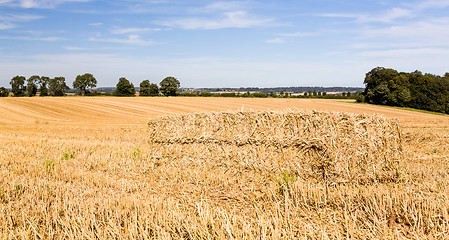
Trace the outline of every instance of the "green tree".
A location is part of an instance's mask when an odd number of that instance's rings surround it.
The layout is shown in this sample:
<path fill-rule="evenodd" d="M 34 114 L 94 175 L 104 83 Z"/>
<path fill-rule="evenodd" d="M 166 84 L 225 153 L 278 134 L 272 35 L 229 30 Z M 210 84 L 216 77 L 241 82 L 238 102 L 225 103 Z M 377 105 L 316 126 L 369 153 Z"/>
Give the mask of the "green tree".
<path fill-rule="evenodd" d="M 25 84 L 26 78 L 23 76 L 16 76 L 11 79 L 10 83 L 12 90 L 12 92 L 16 98 L 17 97 L 25 96 L 25 92 L 26 88 Z"/>
<path fill-rule="evenodd" d="M 151 96 L 155 96 L 159 95 L 159 88 L 157 84 L 153 83 L 151 83 L 149 87 L 149 91 Z"/>
<path fill-rule="evenodd" d="M 66 91 L 70 89 L 66 84 L 65 82 L 65 78 L 63 77 L 56 77 L 52 79 L 50 79 L 49 84 L 49 95 L 52 96 L 64 96 Z"/>
<path fill-rule="evenodd" d="M 382 67 L 377 67 L 368 72 L 365 77 L 364 83 L 366 87 L 364 95 L 365 95 L 365 101 L 369 103 L 380 104 L 388 104 L 389 102 L 391 92 L 388 85 L 391 80 L 400 75 L 396 70 Z"/>
<path fill-rule="evenodd" d="M 149 80 L 145 80 L 141 82 L 140 85 L 139 95 L 142 96 L 148 96 L 152 95 L 150 93 L 150 82 Z"/>
<path fill-rule="evenodd" d="M 49 84 L 50 80 L 50 78 L 45 76 L 41 76 L 43 77 L 40 77 L 40 83 L 39 81 L 40 86 L 39 90 L 40 94 L 39 96 L 47 96 L 49 95 L 47 85 Z"/>
<path fill-rule="evenodd" d="M 0 87 L 0 97 L 5 97 L 9 96 L 9 92 L 6 88 L 2 87 Z"/>
<path fill-rule="evenodd" d="M 176 96 L 178 89 L 179 91 L 180 86 L 180 82 L 174 77 L 165 77 L 160 83 L 160 90 L 163 95 L 168 96 Z"/>
<path fill-rule="evenodd" d="M 86 73 L 82 75 L 78 75 L 73 83 L 73 88 L 77 89 L 78 94 L 80 95 L 84 95 L 89 91 L 85 90 L 88 88 L 92 89 L 92 88 L 96 87 L 97 81 L 95 77 L 91 74 L 90 73 Z"/>
<path fill-rule="evenodd" d="M 31 97 L 35 96 L 37 93 L 38 88 L 37 85 L 40 81 L 40 77 L 38 75 L 34 75 L 27 79 L 27 84 L 26 91 L 28 96 Z"/>
<path fill-rule="evenodd" d="M 135 89 L 133 84 L 129 82 L 130 81 L 123 77 L 122 76 L 119 80 L 119 81 L 116 86 L 116 89 L 113 94 L 115 96 L 135 96 Z"/>

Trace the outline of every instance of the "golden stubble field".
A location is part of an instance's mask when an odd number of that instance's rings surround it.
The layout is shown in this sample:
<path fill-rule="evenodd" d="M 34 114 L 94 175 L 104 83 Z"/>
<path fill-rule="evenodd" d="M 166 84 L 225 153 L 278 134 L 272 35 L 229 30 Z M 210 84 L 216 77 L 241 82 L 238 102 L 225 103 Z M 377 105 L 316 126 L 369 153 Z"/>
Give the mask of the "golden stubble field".
<path fill-rule="evenodd" d="M 449 160 L 449 117 L 332 100 L 306 99 L 183 98 L 143 98 L 85 97 L 35 98 L 0 98 L 0 239 L 108 239 L 112 238 L 125 239 L 277 239 L 281 238 L 332 239 L 449 239 Z M 325 183 L 316 179 L 305 179 L 295 168 L 295 164 L 279 156 L 291 153 L 259 149 L 264 155 L 253 155 L 223 148 L 213 151 L 209 148 L 162 144 L 151 141 L 147 121 L 154 117 L 196 112 L 251 110 L 259 111 L 284 109 L 375 114 L 398 119 L 402 131 L 403 159 L 400 165 L 400 175 L 393 181 L 366 183 Z"/>

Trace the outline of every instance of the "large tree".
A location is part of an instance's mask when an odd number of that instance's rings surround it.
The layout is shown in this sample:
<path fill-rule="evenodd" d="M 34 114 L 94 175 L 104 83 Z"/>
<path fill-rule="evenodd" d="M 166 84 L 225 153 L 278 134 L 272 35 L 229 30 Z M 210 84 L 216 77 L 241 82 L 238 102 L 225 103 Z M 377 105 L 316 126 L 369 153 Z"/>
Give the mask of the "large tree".
<path fill-rule="evenodd" d="M 34 75 L 27 79 L 27 84 L 26 91 L 28 96 L 31 97 L 36 96 L 38 88 L 37 85 L 40 81 L 40 77 L 38 75 Z"/>
<path fill-rule="evenodd" d="M 50 80 L 50 78 L 45 76 L 42 76 L 40 79 L 39 85 L 40 84 L 39 92 L 40 92 L 39 96 L 47 96 L 49 95 L 47 85 L 49 84 Z"/>
<path fill-rule="evenodd" d="M 140 83 L 139 96 L 150 96 L 150 82 L 149 80 L 145 80 Z"/>
<path fill-rule="evenodd" d="M 166 96 L 176 96 L 178 89 L 179 91 L 180 84 L 179 80 L 178 80 L 174 77 L 165 77 L 160 83 L 160 92 Z"/>
<path fill-rule="evenodd" d="M 4 87 L 0 87 L 0 97 L 7 97 L 9 95 L 9 91 L 5 88 Z"/>
<path fill-rule="evenodd" d="M 25 94 L 26 87 L 25 84 L 26 78 L 23 76 L 16 76 L 11 79 L 10 83 L 12 90 L 12 92 L 16 98 L 17 97 L 24 96 Z"/>
<path fill-rule="evenodd" d="M 389 86 L 389 82 L 393 79 L 399 76 L 399 73 L 395 70 L 382 67 L 378 67 L 373 69 L 367 73 L 365 78 L 364 83 L 366 87 L 364 95 L 365 95 L 365 101 L 369 103 L 380 104 L 388 104 L 390 91 Z"/>
<path fill-rule="evenodd" d="M 365 82 L 366 88 L 364 93 L 358 97 L 358 101 L 365 101 L 369 103 L 390 105 L 395 106 L 409 107 L 445 113 L 449 113 L 449 74 L 445 74 L 443 77 L 431 74 L 424 74 L 418 70 L 411 73 L 399 72 L 392 69 L 377 67 L 366 74 Z"/>
<path fill-rule="evenodd" d="M 151 96 L 155 96 L 159 95 L 159 88 L 157 84 L 153 83 L 151 83 L 149 87 L 149 91 Z"/>
<path fill-rule="evenodd" d="M 139 95 L 142 96 L 155 96 L 159 95 L 159 89 L 157 85 L 158 84 L 152 83 L 151 84 L 149 80 L 144 80 L 140 85 Z"/>
<path fill-rule="evenodd" d="M 113 94 L 115 96 L 134 96 L 135 94 L 135 89 L 133 84 L 129 82 L 130 81 L 123 77 L 122 76 L 119 80 L 119 81 L 116 86 L 116 89 Z"/>
<path fill-rule="evenodd" d="M 86 89 L 88 88 L 92 88 L 96 87 L 97 81 L 93 75 L 89 73 L 85 73 L 84 75 L 78 75 L 73 83 L 73 88 L 77 89 L 79 95 L 85 95 L 86 93 Z"/>
<path fill-rule="evenodd" d="M 64 96 L 66 91 L 70 89 L 66 84 L 65 82 L 65 78 L 63 77 L 56 77 L 52 79 L 50 79 L 49 84 L 49 95 L 54 96 Z"/>

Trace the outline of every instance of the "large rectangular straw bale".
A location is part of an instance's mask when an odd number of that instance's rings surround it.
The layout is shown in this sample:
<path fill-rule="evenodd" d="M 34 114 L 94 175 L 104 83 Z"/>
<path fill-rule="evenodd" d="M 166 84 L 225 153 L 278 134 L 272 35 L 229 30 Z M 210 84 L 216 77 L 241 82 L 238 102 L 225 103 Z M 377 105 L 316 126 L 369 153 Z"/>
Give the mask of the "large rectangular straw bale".
<path fill-rule="evenodd" d="M 233 146 L 249 148 L 253 147 L 253 151 L 259 151 L 261 146 L 276 152 L 282 149 L 293 149 L 294 154 L 290 155 L 288 161 L 302 170 L 305 175 L 332 182 L 365 182 L 388 181 L 397 179 L 402 150 L 400 128 L 396 121 L 379 116 L 370 116 L 363 114 L 333 113 L 312 111 L 308 112 L 294 111 L 275 112 L 269 111 L 261 112 L 245 111 L 243 112 L 218 112 L 200 113 L 158 117 L 150 120 L 149 125 L 150 140 L 156 143 L 190 145 L 195 144 Z"/>

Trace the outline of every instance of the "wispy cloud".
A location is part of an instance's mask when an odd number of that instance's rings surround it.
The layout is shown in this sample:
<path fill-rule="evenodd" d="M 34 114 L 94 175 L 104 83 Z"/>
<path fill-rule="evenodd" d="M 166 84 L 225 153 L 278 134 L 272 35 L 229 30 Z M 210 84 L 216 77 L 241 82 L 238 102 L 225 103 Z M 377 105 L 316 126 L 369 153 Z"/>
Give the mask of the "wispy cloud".
<path fill-rule="evenodd" d="M 23 22 L 27 22 L 36 20 L 44 18 L 43 16 L 33 15 L 29 15 L 25 14 L 21 15 L 15 14 L 7 14 L 3 15 L 0 15 L 0 30 L 11 29 L 17 27 L 17 23 Z"/>
<path fill-rule="evenodd" d="M 396 24 L 388 27 L 380 28 L 368 28 L 361 31 L 360 42 L 354 46 L 360 48 L 402 48 L 406 47 L 410 48 L 437 47 L 449 47 L 449 18 L 438 18 L 436 19 L 429 19 L 401 24 Z"/>
<path fill-rule="evenodd" d="M 0 39 L 15 40 L 32 41 L 50 41 L 48 42 L 59 41 L 64 40 L 64 38 L 58 37 L 39 37 L 21 36 L 0 36 Z"/>
<path fill-rule="evenodd" d="M 89 41 L 100 42 L 105 42 L 123 44 L 134 45 L 143 46 L 147 46 L 159 44 L 160 43 L 150 40 L 146 40 L 142 39 L 139 35 L 128 35 L 128 38 L 101 38 L 93 37 L 89 38 Z"/>
<path fill-rule="evenodd" d="M 248 2 L 242 1 L 226 1 L 228 2 L 223 1 L 221 2 L 215 2 L 205 6 L 205 7 L 202 8 L 203 11 L 231 11 L 240 10 L 247 7 L 248 6 Z"/>
<path fill-rule="evenodd" d="M 393 8 L 384 12 L 378 13 L 327 13 L 319 14 L 319 16 L 325 17 L 342 18 L 346 18 L 355 19 L 356 22 L 361 23 L 379 22 L 382 23 L 390 23 L 397 19 L 404 18 L 408 18 L 414 16 L 413 11 L 409 9 L 399 8 Z"/>
<path fill-rule="evenodd" d="M 3 30 L 15 28 L 16 26 L 15 24 L 2 22 L 0 20 L 0 30 Z"/>
<path fill-rule="evenodd" d="M 273 38 L 275 39 L 270 39 L 264 42 L 268 43 L 272 43 L 279 44 L 284 43 L 286 42 L 284 38 Z"/>
<path fill-rule="evenodd" d="M 63 47 L 63 48 L 70 51 L 80 51 L 91 50 L 91 48 L 76 47 L 74 46 L 67 46 Z"/>
<path fill-rule="evenodd" d="M 221 16 L 217 17 L 206 17 L 200 18 L 196 17 L 162 21 L 155 22 L 165 26 L 190 30 L 199 29 L 203 29 L 207 30 L 229 28 L 247 28 L 264 26 L 275 21 L 271 18 L 264 18 L 251 15 L 244 11 L 233 11 L 231 12 L 224 12 Z"/>
<path fill-rule="evenodd" d="M 104 24 L 101 22 L 97 22 L 95 23 L 89 23 L 89 26 L 100 26 Z"/>
<path fill-rule="evenodd" d="M 155 21 L 156 24 L 174 28 L 180 28 L 190 30 L 200 29 L 205 30 L 233 28 L 248 28 L 265 26 L 274 22 L 275 19 L 254 14 L 253 11 L 258 5 L 255 1 L 217 1 L 204 5 L 205 6 L 189 7 L 183 10 L 183 17 L 178 17 L 168 18 L 164 20 Z"/>
<path fill-rule="evenodd" d="M 295 38 L 306 37 L 310 37 L 319 35 L 318 32 L 294 32 L 290 33 L 277 33 L 273 35 L 280 36 L 266 41 L 264 42 L 269 43 L 275 43 L 279 44 L 282 43 L 286 43 L 288 39 Z"/>
<path fill-rule="evenodd" d="M 138 33 L 147 32 L 151 30 L 148 28 L 117 28 L 110 31 L 114 34 L 121 34 Z"/>
<path fill-rule="evenodd" d="M 88 2 L 92 0 L 2 0 L 4 1 L 0 1 L 0 4 L 5 4 L 13 7 L 30 8 L 53 8 L 60 4 L 68 2 Z"/>
<path fill-rule="evenodd" d="M 319 34 L 316 32 L 295 32 L 291 33 L 277 33 L 276 35 L 283 37 L 307 37 L 316 36 Z"/>
<path fill-rule="evenodd" d="M 387 50 L 369 51 L 365 51 L 358 54 L 359 56 L 372 57 L 383 57 L 402 58 L 406 57 L 423 58 L 427 56 L 436 56 L 434 55 L 447 56 L 449 53 L 449 49 L 439 48 L 405 48 L 403 49 L 393 49 Z"/>
<path fill-rule="evenodd" d="M 434 8 L 439 8 L 448 7 L 449 5 L 449 0 L 426 0 L 428 1 L 424 1 L 417 3 L 407 3 L 406 6 L 408 6 L 410 8 L 417 10 L 422 10 Z"/>
<path fill-rule="evenodd" d="M 121 34 L 128 34 L 135 33 L 133 34 L 149 32 L 154 32 L 170 30 L 169 28 L 137 28 L 131 27 L 133 28 L 116 28 L 112 30 L 111 29 L 111 33 L 120 35 Z"/>

